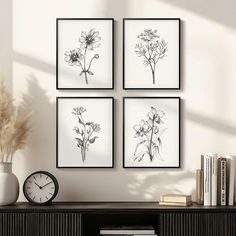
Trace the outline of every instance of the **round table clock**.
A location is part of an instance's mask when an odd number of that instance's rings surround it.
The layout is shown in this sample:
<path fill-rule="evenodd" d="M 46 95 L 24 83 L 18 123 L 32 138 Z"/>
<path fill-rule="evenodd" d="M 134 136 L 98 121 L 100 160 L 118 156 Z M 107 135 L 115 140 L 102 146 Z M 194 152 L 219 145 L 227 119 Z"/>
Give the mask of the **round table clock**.
<path fill-rule="evenodd" d="M 30 203 L 40 205 L 44 205 L 51 204 L 53 199 L 54 199 L 58 192 L 59 186 L 57 180 L 51 173 L 44 171 L 37 171 L 28 176 L 24 183 L 23 188 L 23 192 L 26 198 Z"/>

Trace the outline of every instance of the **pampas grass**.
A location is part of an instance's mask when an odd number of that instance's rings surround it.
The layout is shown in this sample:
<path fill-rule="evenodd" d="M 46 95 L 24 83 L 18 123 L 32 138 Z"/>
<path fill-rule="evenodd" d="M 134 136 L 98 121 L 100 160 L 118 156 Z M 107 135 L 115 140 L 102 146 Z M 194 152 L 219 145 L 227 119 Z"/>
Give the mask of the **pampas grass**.
<path fill-rule="evenodd" d="M 29 123 L 32 114 L 31 113 L 23 117 L 21 117 L 17 109 L 13 106 L 13 102 L 11 97 L 5 85 L 4 81 L 0 80 L 0 162 L 5 163 L 11 163 L 13 158 L 14 153 L 18 150 L 23 148 L 25 146 L 28 135 L 30 130 Z"/>

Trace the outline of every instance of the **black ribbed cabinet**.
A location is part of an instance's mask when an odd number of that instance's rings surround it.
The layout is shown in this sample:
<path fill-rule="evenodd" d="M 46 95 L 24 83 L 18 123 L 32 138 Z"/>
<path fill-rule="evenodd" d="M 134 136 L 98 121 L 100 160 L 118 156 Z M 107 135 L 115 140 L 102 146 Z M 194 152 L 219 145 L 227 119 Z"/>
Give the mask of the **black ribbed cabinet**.
<path fill-rule="evenodd" d="M 142 203 L 144 202 L 128 203 L 71 203 L 59 202 L 49 206 L 31 206 L 27 203 L 18 203 L 14 206 L 0 207 L 0 236 L 95 236 L 99 235 L 99 229 L 102 225 L 115 224 L 126 224 L 139 225 L 152 224 L 159 236 L 203 236 L 207 235 L 222 236 L 236 236 L 236 207 L 203 207 L 195 205 L 188 207 L 162 207 L 155 203 Z"/>
<path fill-rule="evenodd" d="M 0 235 L 3 236 L 77 236 L 81 235 L 80 232 L 81 227 L 80 226 L 80 213 L 50 213 L 38 212 L 20 213 L 12 212 L 8 213 L 2 212 L 4 213 L 0 213 Z"/>

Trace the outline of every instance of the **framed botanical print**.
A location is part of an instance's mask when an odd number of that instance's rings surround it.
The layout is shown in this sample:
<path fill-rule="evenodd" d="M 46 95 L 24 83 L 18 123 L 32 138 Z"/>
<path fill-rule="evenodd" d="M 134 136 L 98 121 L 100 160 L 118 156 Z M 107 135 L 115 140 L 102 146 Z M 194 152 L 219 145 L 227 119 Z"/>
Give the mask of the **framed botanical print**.
<path fill-rule="evenodd" d="M 135 167 L 140 168 L 144 167 L 147 168 L 159 168 L 163 167 L 168 168 L 180 168 L 180 97 L 125 97 L 123 101 L 123 168 L 131 168 Z"/>
<path fill-rule="evenodd" d="M 123 89 L 151 89 L 160 90 L 164 89 L 169 90 L 180 89 L 180 18 L 125 18 L 123 21 Z"/>
<path fill-rule="evenodd" d="M 57 89 L 73 90 L 88 89 L 113 89 L 114 85 L 114 18 L 58 18 L 56 21 L 56 43 L 57 47 L 56 64 L 56 77 L 57 81 L 56 84 Z"/>
<path fill-rule="evenodd" d="M 56 144 L 57 148 L 57 168 L 66 168 L 92 167 L 96 168 L 100 167 L 105 168 L 112 168 L 114 164 L 113 158 L 114 154 L 114 139 L 113 134 L 114 126 L 113 117 L 114 109 L 113 107 L 114 101 L 113 97 L 57 97 L 57 140 Z"/>

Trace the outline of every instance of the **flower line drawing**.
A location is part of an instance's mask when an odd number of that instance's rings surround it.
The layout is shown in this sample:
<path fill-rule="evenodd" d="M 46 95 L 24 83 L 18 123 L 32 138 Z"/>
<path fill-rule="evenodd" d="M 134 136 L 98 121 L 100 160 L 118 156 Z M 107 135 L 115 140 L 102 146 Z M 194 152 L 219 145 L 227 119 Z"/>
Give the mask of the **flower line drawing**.
<path fill-rule="evenodd" d="M 156 70 L 157 64 L 160 59 L 164 59 L 168 50 L 167 43 L 165 40 L 161 40 L 159 35 L 157 34 L 157 30 L 147 29 L 146 29 L 136 37 L 140 40 L 135 46 L 135 52 L 138 57 L 140 57 L 144 58 L 143 62 L 144 66 L 149 66 L 151 70 L 152 74 L 152 83 L 155 84 L 156 82 Z"/>
<path fill-rule="evenodd" d="M 81 32 L 81 36 L 79 38 L 80 47 L 78 48 L 67 51 L 64 53 L 65 57 L 64 60 L 71 66 L 79 66 L 81 69 L 79 76 L 82 76 L 84 73 L 84 76 L 86 84 L 88 84 L 88 75 L 94 75 L 94 74 L 91 70 L 92 62 L 93 64 L 94 59 L 99 59 L 99 54 L 94 54 L 91 58 L 90 56 L 90 61 L 88 58 L 88 51 L 94 51 L 94 49 L 99 48 L 101 44 L 100 45 L 101 38 L 99 35 L 99 31 L 95 31 L 94 27 L 93 29 L 92 28 L 89 32 L 83 31 Z M 90 63 L 86 63 L 88 59 Z"/>
<path fill-rule="evenodd" d="M 155 158 L 162 160 L 164 160 L 161 158 L 162 142 L 161 137 L 167 128 L 163 126 L 164 123 L 162 119 L 165 115 L 164 111 L 151 107 L 151 110 L 148 112 L 147 116 L 147 120 L 143 120 L 143 118 L 139 123 L 139 124 L 134 125 L 133 128 L 135 132 L 135 134 L 134 138 L 138 138 L 139 141 L 136 145 L 134 153 L 134 161 L 138 161 L 138 162 L 142 161 L 145 156 L 149 158 L 151 163 Z"/>
<path fill-rule="evenodd" d="M 72 114 L 76 116 L 78 120 L 79 126 L 75 126 L 73 130 L 78 134 L 78 137 L 75 138 L 77 142 L 77 147 L 80 148 L 81 152 L 82 159 L 83 163 L 86 159 L 86 156 L 88 152 L 89 148 L 89 146 L 95 142 L 97 138 L 100 138 L 98 136 L 94 136 L 94 133 L 99 133 L 101 129 L 101 127 L 99 124 L 92 122 L 85 122 L 85 121 L 82 115 L 86 110 L 83 106 L 79 107 L 73 108 Z"/>

